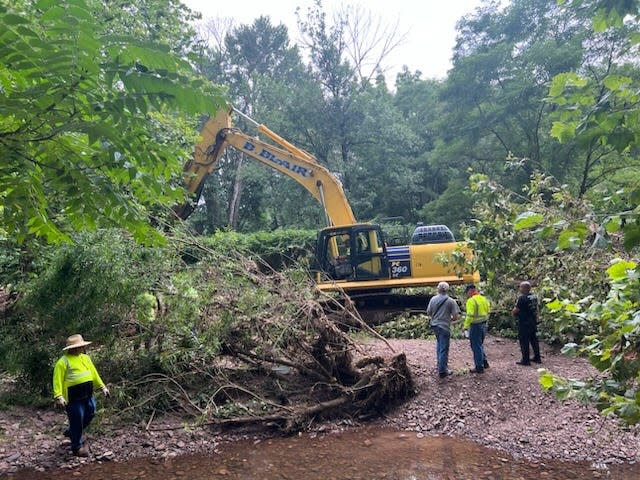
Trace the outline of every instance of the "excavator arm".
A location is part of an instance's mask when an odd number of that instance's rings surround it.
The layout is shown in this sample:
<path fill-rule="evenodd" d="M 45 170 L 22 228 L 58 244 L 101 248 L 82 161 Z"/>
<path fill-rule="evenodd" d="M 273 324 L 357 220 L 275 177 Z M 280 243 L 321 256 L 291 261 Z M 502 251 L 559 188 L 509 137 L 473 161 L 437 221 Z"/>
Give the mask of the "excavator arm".
<path fill-rule="evenodd" d="M 279 145 L 277 146 L 247 134 L 232 126 L 230 113 L 225 110 L 219 110 L 215 117 L 210 117 L 201 130 L 201 140 L 196 146 L 192 160 L 185 167 L 185 187 L 194 197 L 194 203 L 199 198 L 207 176 L 213 171 L 228 145 L 269 167 L 293 179 L 305 188 L 323 206 L 328 225 L 348 225 L 355 224 L 356 220 L 339 181 L 332 173 L 318 163 L 314 157 L 286 141 L 263 125 L 256 124 L 257 130 Z M 194 204 L 190 203 L 175 208 L 176 214 L 183 219 L 187 218 L 194 208 Z"/>

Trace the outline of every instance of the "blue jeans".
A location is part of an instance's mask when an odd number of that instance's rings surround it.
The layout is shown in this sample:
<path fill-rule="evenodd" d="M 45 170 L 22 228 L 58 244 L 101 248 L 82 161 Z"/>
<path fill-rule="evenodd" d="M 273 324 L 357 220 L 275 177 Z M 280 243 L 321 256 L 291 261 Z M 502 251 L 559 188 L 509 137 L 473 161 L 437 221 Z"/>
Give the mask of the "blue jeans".
<path fill-rule="evenodd" d="M 67 404 L 66 408 L 69 424 L 68 430 L 71 441 L 71 447 L 74 452 L 81 448 L 82 444 L 82 434 L 84 429 L 88 427 L 95 415 L 96 406 L 95 397 L 90 397 L 85 399 L 72 401 Z"/>
<path fill-rule="evenodd" d="M 472 324 L 469 330 L 469 337 L 476 371 L 483 371 L 486 358 L 483 343 L 488 330 L 487 322 Z"/>
<path fill-rule="evenodd" d="M 440 374 L 446 374 L 448 367 L 448 360 L 450 341 L 450 332 L 444 328 L 439 326 L 431 326 L 436 336 L 436 344 L 437 356 L 438 370 Z"/>

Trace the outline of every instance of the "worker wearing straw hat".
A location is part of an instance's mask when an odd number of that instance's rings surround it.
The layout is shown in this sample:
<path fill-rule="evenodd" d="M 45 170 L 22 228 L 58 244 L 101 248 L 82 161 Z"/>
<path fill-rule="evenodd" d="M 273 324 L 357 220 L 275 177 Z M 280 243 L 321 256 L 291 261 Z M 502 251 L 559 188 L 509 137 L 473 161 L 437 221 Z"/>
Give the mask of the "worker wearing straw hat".
<path fill-rule="evenodd" d="M 67 338 L 66 345 L 63 349 L 64 355 L 55 363 L 53 378 L 53 393 L 56 405 L 65 408 L 69 422 L 69 426 L 65 433 L 71 440 L 71 448 L 74 455 L 84 457 L 88 457 L 88 451 L 83 445 L 82 434 L 84 429 L 88 427 L 95 415 L 96 403 L 93 394 L 94 388 L 101 388 L 105 396 L 109 396 L 109 390 L 100 377 L 91 359 L 85 352 L 85 347 L 92 343 L 84 340 L 80 334 L 74 334 Z"/>

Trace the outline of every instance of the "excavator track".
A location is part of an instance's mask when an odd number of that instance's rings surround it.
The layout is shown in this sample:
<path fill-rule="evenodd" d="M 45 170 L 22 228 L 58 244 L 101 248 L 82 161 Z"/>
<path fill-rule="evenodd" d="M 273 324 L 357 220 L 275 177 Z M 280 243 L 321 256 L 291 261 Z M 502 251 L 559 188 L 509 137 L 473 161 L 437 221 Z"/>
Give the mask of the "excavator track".
<path fill-rule="evenodd" d="M 364 321 L 370 325 L 377 325 L 390 320 L 397 315 L 403 313 L 412 315 L 425 313 L 429 301 L 432 296 L 431 294 L 400 294 L 385 292 L 362 292 L 358 293 L 341 294 L 330 297 L 323 302 L 324 308 L 327 313 L 331 313 L 341 309 L 351 303 L 353 304 Z"/>

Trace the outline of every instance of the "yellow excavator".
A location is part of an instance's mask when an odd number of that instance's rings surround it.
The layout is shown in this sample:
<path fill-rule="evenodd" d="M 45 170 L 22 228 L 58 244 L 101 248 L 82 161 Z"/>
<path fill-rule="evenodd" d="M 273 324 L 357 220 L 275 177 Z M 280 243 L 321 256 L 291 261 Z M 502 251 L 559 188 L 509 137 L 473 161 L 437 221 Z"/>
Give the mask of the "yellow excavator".
<path fill-rule="evenodd" d="M 479 281 L 479 273 L 457 274 L 454 267 L 446 266 L 439 260 L 442 255 L 461 249 L 467 255 L 471 255 L 470 251 L 456 241 L 448 228 L 442 225 L 418 226 L 413 234 L 411 244 L 403 246 L 387 246 L 380 225 L 357 222 L 338 178 L 320 164 L 313 156 L 282 138 L 271 130 L 235 109 L 221 110 L 206 121 L 200 132 L 201 139 L 195 148 L 194 155 L 185 167 L 185 185 L 194 201 L 174 208 L 178 217 L 186 219 L 193 210 L 202 191 L 206 178 L 215 168 L 226 148 L 231 147 L 293 179 L 305 188 L 324 208 L 327 226 L 318 233 L 316 248 L 316 263 L 315 280 L 319 289 L 325 292 L 344 292 L 362 309 L 389 310 L 424 309 L 429 296 L 393 294 L 393 290 L 411 287 L 433 286 L 444 280 L 452 285 Z M 234 111 L 272 143 L 246 133 L 232 126 L 231 115 Z"/>

